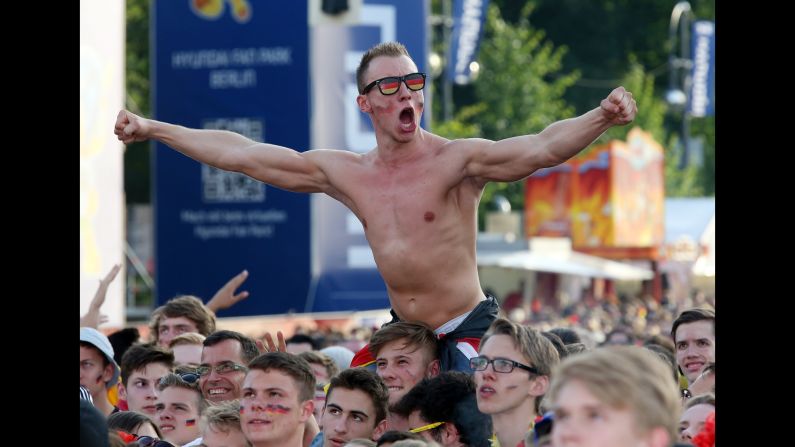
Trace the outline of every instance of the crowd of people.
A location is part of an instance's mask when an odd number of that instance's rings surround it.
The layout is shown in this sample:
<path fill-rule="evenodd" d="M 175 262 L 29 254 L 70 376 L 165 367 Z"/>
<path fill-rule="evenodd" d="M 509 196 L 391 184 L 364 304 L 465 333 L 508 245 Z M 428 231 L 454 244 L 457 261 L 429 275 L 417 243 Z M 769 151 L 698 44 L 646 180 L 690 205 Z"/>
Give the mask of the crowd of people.
<path fill-rule="evenodd" d="M 190 129 L 120 111 L 113 131 L 124 144 L 153 139 L 210 166 L 244 174 L 278 188 L 301 193 L 325 193 L 348 207 L 361 223 L 388 291 L 393 319 L 381 327 L 356 333 L 363 346 L 355 352 L 344 347 L 338 334 L 254 335 L 216 328 L 215 312 L 246 297 L 235 292 L 247 271 L 234 278 L 206 303 L 194 296 L 176 296 L 152 312 L 149 340 L 139 340 L 127 329 L 106 336 L 98 330 L 105 290 L 118 272 L 118 265 L 102 280 L 88 313 L 81 320 L 81 446 L 327 447 L 360 446 L 434 447 L 631 446 L 667 447 L 685 441 L 701 447 L 714 446 L 714 311 L 704 306 L 674 312 L 676 305 L 647 302 L 578 303 L 560 312 L 544 308 L 520 322 L 505 317 L 496 298 L 481 290 L 476 261 L 477 207 L 486 183 L 515 181 L 572 158 L 611 127 L 631 123 L 638 109 L 632 93 L 618 86 L 594 109 L 581 116 L 553 123 L 539 133 L 492 141 L 478 138 L 450 140 L 420 128 L 426 78 L 400 43 L 386 42 L 365 51 L 356 73 L 359 109 L 372 119 L 377 147 L 365 154 L 321 148 L 304 152 L 254 141 L 229 131 Z"/>

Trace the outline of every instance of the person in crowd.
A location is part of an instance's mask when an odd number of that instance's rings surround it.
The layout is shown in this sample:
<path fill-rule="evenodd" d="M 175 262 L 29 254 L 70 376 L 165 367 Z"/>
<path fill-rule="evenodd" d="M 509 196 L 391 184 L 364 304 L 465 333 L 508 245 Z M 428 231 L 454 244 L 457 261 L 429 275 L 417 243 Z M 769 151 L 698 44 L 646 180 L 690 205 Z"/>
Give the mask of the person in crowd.
<path fill-rule="evenodd" d="M 122 358 L 121 371 L 121 382 L 119 386 L 119 397 L 125 401 L 127 409 L 142 413 L 152 418 L 156 417 L 157 387 L 160 379 L 171 373 L 174 367 L 174 357 L 171 352 L 157 345 L 136 345 L 129 348 Z"/>
<path fill-rule="evenodd" d="M 195 369 L 200 376 L 200 387 L 205 399 L 214 403 L 241 398 L 241 387 L 245 376 L 248 369 L 246 365 L 260 354 L 259 350 L 254 340 L 238 332 L 227 330 L 220 330 L 208 335 L 203 344 L 200 366 Z"/>
<path fill-rule="evenodd" d="M 80 327 L 80 385 L 86 388 L 91 395 L 93 404 L 105 417 L 118 410 L 110 401 L 108 395 L 108 390 L 118 384 L 120 369 L 113 357 L 114 355 L 113 349 L 107 337 L 96 329 L 89 327 Z"/>
<path fill-rule="evenodd" d="M 492 424 L 489 416 L 478 411 L 475 383 L 471 375 L 457 371 L 446 371 L 435 377 L 423 380 L 413 388 L 394 406 L 392 410 L 407 417 L 412 432 L 420 434 L 425 440 L 439 443 L 442 447 L 491 447 Z"/>
<path fill-rule="evenodd" d="M 634 447 L 640 445 L 651 447 L 670 447 L 677 438 L 676 427 L 681 410 L 677 385 L 671 379 L 670 368 L 654 353 L 638 346 L 608 346 L 566 358 L 556 370 L 549 391 L 550 405 L 554 415 L 554 423 L 552 429 L 552 442 L 555 447 L 603 447 Z"/>
<path fill-rule="evenodd" d="M 312 415 L 314 405 L 313 398 L 315 387 L 315 379 L 310 366 L 306 361 L 294 355 L 283 352 L 268 352 L 259 356 L 249 363 L 247 372 L 244 379 L 240 404 L 240 412 L 241 426 L 244 434 L 253 447 L 297 447 L 303 445 L 306 422 Z"/>
<path fill-rule="evenodd" d="M 159 394 L 156 406 L 156 423 L 165 440 L 178 446 L 197 445 L 201 442 L 201 434 L 199 426 L 199 420 L 202 414 L 208 406 L 208 402 L 204 398 L 195 377 L 185 378 L 175 373 L 170 373 L 159 380 L 158 387 Z"/>
<path fill-rule="evenodd" d="M 579 153 L 611 127 L 632 123 L 638 109 L 632 94 L 621 87 L 612 90 L 598 107 L 580 116 L 553 123 L 538 134 L 518 136 L 497 141 L 475 138 L 450 140 L 422 129 L 419 125 L 424 109 L 425 74 L 420 72 L 403 44 L 385 41 L 363 53 L 356 75 L 359 93 L 356 99 L 359 110 L 369 116 L 375 131 L 376 147 L 364 154 L 341 150 L 320 149 L 303 152 L 272 144 L 256 142 L 234 132 L 206 129 L 193 129 L 141 117 L 126 110 L 120 110 L 113 131 L 124 144 L 155 139 L 200 162 L 224 170 L 243 173 L 255 179 L 289 191 L 307 193 L 325 193 L 348 207 L 361 223 L 386 286 L 396 321 L 420 321 L 446 336 L 453 343 L 445 346 L 441 355 L 443 369 L 457 369 L 447 364 L 446 349 L 454 350 L 460 338 L 480 338 L 497 313 L 496 299 L 485 296 L 480 284 L 476 260 L 477 210 L 484 188 L 490 182 L 510 182 L 524 179 L 539 169 L 559 165 Z"/>
<path fill-rule="evenodd" d="M 677 363 L 681 372 L 691 384 L 700 374 L 707 364 L 715 361 L 715 313 L 712 309 L 694 308 L 682 312 L 672 324 L 671 335 L 675 346 Z"/>
<path fill-rule="evenodd" d="M 240 420 L 240 402 L 237 400 L 232 400 L 212 405 L 206 409 L 201 418 L 200 425 L 202 436 L 202 443 L 199 447 L 251 447 L 251 443 L 246 438 L 242 430 Z"/>
<path fill-rule="evenodd" d="M 515 446 L 523 444 L 526 432 L 532 429 L 533 423 L 540 414 L 541 402 L 549 387 L 553 369 L 560 361 L 558 352 L 549 340 L 533 328 L 515 323 L 506 319 L 499 318 L 493 322 L 481 341 L 479 355 L 470 360 L 477 389 L 477 406 L 482 413 L 490 415 L 496 436 L 501 446 Z"/>
<path fill-rule="evenodd" d="M 194 332 L 189 332 L 177 336 L 169 342 L 169 347 L 173 353 L 175 365 L 189 365 L 198 366 L 201 362 L 201 355 L 203 348 L 203 343 L 206 338 L 205 336 Z"/>

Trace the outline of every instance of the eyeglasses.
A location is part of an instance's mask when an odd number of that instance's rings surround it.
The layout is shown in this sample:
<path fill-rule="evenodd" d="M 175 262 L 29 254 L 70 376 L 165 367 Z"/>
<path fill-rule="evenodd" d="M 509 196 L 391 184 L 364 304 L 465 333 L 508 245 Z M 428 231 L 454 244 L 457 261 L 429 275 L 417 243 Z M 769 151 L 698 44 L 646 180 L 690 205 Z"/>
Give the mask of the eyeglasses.
<path fill-rule="evenodd" d="M 485 371 L 489 363 L 491 363 L 495 372 L 504 373 L 511 373 L 516 366 L 537 375 L 542 375 L 536 368 L 527 366 L 518 362 L 512 360 L 501 358 L 489 359 L 485 356 L 478 356 L 470 359 L 470 368 L 476 371 Z"/>
<path fill-rule="evenodd" d="M 380 91 L 384 95 L 390 95 L 394 94 L 399 90 L 401 82 L 405 82 L 408 89 L 414 91 L 418 91 L 423 89 L 425 84 L 426 74 L 421 72 L 417 72 L 398 77 L 392 76 L 379 79 L 372 82 L 365 87 L 364 88 L 361 93 L 363 95 L 377 85 Z"/>
<path fill-rule="evenodd" d="M 230 373 L 234 371 L 246 371 L 249 369 L 242 365 L 237 364 L 229 362 L 220 364 L 214 367 L 203 365 L 196 368 L 196 372 L 202 377 L 209 375 L 211 369 L 215 369 L 216 373 L 221 375 Z"/>
<path fill-rule="evenodd" d="M 148 436 L 141 436 L 136 438 L 136 440 L 141 447 L 177 447 L 172 444 L 166 441 L 155 438 Z"/>
<path fill-rule="evenodd" d="M 445 422 L 437 422 L 415 428 L 408 430 L 412 433 L 418 433 L 429 430 L 433 429 L 441 425 L 445 424 Z"/>

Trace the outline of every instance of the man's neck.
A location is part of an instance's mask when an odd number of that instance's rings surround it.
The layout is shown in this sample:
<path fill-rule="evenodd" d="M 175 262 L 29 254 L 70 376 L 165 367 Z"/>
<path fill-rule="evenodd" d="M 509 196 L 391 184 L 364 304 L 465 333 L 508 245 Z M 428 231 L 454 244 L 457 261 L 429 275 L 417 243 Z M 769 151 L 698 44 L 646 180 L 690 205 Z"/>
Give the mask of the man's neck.
<path fill-rule="evenodd" d="M 100 396 L 96 396 L 92 395 L 92 399 L 95 407 L 103 414 L 107 417 L 116 408 L 108 401 L 107 394 L 103 392 Z"/>
<path fill-rule="evenodd" d="M 534 407 L 533 399 L 529 399 L 519 406 L 501 413 L 492 415 L 492 419 L 493 427 L 499 441 L 501 447 L 516 447 L 519 442 L 523 440 L 529 428 L 537 416 Z"/>
<path fill-rule="evenodd" d="M 424 151 L 421 150 L 426 141 L 429 134 L 420 128 L 414 137 L 409 142 L 402 142 L 396 141 L 387 135 L 376 133 L 377 149 L 376 153 L 378 160 L 386 164 L 398 164 L 413 160 Z"/>

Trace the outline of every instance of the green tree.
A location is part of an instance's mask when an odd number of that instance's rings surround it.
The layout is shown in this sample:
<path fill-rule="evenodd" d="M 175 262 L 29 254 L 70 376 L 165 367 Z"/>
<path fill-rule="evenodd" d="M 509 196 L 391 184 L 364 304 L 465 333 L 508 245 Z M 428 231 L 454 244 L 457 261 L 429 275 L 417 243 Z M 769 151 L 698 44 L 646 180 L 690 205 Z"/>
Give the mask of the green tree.
<path fill-rule="evenodd" d="M 149 25 L 149 12 L 150 4 L 149 0 L 127 0 L 126 5 L 126 107 L 134 113 L 146 116 L 151 116 L 150 100 Z M 125 173 L 124 177 L 126 200 L 127 204 L 136 203 L 149 203 L 151 199 L 150 174 L 150 145 L 147 141 L 128 145 L 124 154 L 124 165 Z"/>
<path fill-rule="evenodd" d="M 550 42 L 545 40 L 545 33 L 530 26 L 527 18 L 530 12 L 529 6 L 523 11 L 524 19 L 515 24 L 508 23 L 501 16 L 498 7 L 490 5 L 478 60 L 482 68 L 474 86 L 477 103 L 462 107 L 450 122 L 441 123 L 434 127 L 434 131 L 445 137 L 454 138 L 476 136 L 493 140 L 498 140 L 519 135 L 538 133 L 551 123 L 574 115 L 574 109 L 563 100 L 563 94 L 578 78 L 578 73 L 560 73 L 566 47 L 556 47 Z M 491 183 L 486 187 L 481 202 L 480 216 L 482 225 L 482 214 L 496 193 L 504 195 L 514 208 L 521 209 L 524 203 L 524 182 Z"/>

